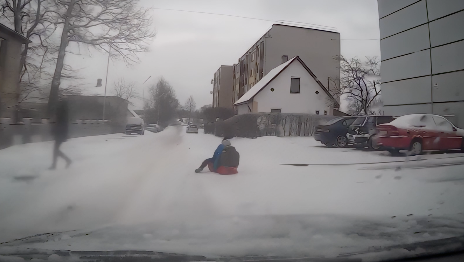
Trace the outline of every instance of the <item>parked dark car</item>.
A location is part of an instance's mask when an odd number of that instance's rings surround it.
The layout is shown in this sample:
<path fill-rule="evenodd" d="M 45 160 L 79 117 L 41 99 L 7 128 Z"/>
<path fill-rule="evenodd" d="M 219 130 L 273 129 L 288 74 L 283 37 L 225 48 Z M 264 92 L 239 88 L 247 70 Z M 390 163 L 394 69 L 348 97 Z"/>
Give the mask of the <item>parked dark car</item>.
<path fill-rule="evenodd" d="M 368 147 L 369 149 L 376 150 L 380 149 L 380 145 L 377 144 L 375 140 L 375 135 L 377 135 L 379 131 L 378 129 L 378 125 L 385 124 L 389 123 L 394 120 L 394 116 L 364 116 L 356 119 L 352 124 L 349 129 L 348 135 L 349 142 L 353 144 L 356 148 L 363 148 Z"/>
<path fill-rule="evenodd" d="M 315 132 L 314 136 L 315 140 L 320 142 L 328 147 L 336 146 L 337 147 L 345 147 L 348 145 L 348 141 L 347 134 L 350 126 L 358 117 L 340 117 L 331 120 L 323 124 L 317 126 Z"/>

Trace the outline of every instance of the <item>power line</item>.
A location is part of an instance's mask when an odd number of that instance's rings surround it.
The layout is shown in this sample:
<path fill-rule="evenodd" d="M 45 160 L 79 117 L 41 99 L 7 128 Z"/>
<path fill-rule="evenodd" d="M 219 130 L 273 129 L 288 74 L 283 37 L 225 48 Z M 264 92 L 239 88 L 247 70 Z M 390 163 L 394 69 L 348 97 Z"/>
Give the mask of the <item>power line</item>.
<path fill-rule="evenodd" d="M 271 22 L 276 22 L 272 20 L 258 18 L 242 16 L 226 14 L 216 13 L 207 12 L 199 11 L 186 10 L 176 9 L 160 8 L 152 7 L 152 9 L 158 10 L 169 11 L 186 12 L 190 13 L 194 13 L 210 15 L 224 16 L 238 18 L 247 19 L 264 21 Z"/>
<path fill-rule="evenodd" d="M 263 21 L 276 23 L 287 24 L 293 24 L 296 26 L 300 25 L 301 26 L 305 26 L 303 25 L 315 27 L 317 29 L 321 29 L 336 30 L 336 28 L 322 25 L 308 23 L 291 21 L 277 20 L 278 21 L 266 19 L 253 17 L 234 15 L 218 13 L 207 12 L 201 11 L 186 10 L 180 9 L 176 9 L 162 8 L 152 7 L 152 9 L 157 10 L 168 11 L 183 12 L 200 14 L 209 15 L 223 16 L 236 18 Z"/>

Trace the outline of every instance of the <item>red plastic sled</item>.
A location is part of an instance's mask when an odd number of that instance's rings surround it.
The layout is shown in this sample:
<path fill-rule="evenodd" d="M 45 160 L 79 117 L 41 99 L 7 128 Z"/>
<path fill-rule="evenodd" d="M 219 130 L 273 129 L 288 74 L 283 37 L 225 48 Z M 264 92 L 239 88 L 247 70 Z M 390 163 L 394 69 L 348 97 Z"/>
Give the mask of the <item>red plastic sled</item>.
<path fill-rule="evenodd" d="M 229 167 L 219 166 L 215 173 L 217 173 L 221 175 L 231 175 L 239 173 L 236 167 Z M 214 172 L 214 167 L 213 163 L 209 163 L 208 166 L 209 170 L 212 172 Z"/>

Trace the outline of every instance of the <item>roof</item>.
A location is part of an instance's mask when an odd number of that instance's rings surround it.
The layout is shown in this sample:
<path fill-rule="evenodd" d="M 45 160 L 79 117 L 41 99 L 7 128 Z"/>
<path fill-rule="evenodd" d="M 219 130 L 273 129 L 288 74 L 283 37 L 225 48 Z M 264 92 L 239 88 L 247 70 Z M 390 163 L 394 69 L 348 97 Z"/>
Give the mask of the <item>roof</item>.
<path fill-rule="evenodd" d="M 314 30 L 340 34 L 334 27 L 330 27 L 319 25 L 308 24 L 300 23 L 286 23 L 283 22 L 274 24 L 273 25 L 292 27 L 306 29 Z"/>
<path fill-rule="evenodd" d="M 282 72 L 291 64 L 295 61 L 299 61 L 301 64 L 313 78 L 316 82 L 334 103 L 334 108 L 339 108 L 339 104 L 328 91 L 324 85 L 319 81 L 315 75 L 307 66 L 298 55 L 288 61 L 280 65 L 273 69 L 266 75 L 247 92 L 233 105 L 238 105 L 246 103 L 253 98 L 270 83 Z"/>
<path fill-rule="evenodd" d="M 13 30 L 5 25 L 1 23 L 0 24 L 0 31 L 1 31 L 17 39 L 24 44 L 26 43 L 30 43 L 31 41 L 22 35 Z"/>

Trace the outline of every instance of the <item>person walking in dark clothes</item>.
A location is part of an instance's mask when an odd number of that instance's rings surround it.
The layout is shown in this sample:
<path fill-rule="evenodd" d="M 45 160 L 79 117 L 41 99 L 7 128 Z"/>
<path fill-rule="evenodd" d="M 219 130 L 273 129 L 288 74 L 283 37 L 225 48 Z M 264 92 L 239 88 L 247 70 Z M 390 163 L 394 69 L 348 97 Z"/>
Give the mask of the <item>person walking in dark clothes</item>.
<path fill-rule="evenodd" d="M 68 104 L 66 100 L 62 100 L 58 102 L 56 110 L 56 123 L 52 129 L 52 134 L 54 138 L 55 142 L 53 152 L 53 161 L 50 170 L 54 170 L 56 167 L 58 157 L 63 158 L 66 162 L 66 169 L 70 166 L 72 162 L 70 158 L 65 155 L 60 149 L 61 144 L 67 140 L 68 136 L 68 129 L 69 125 L 68 120 Z"/>

